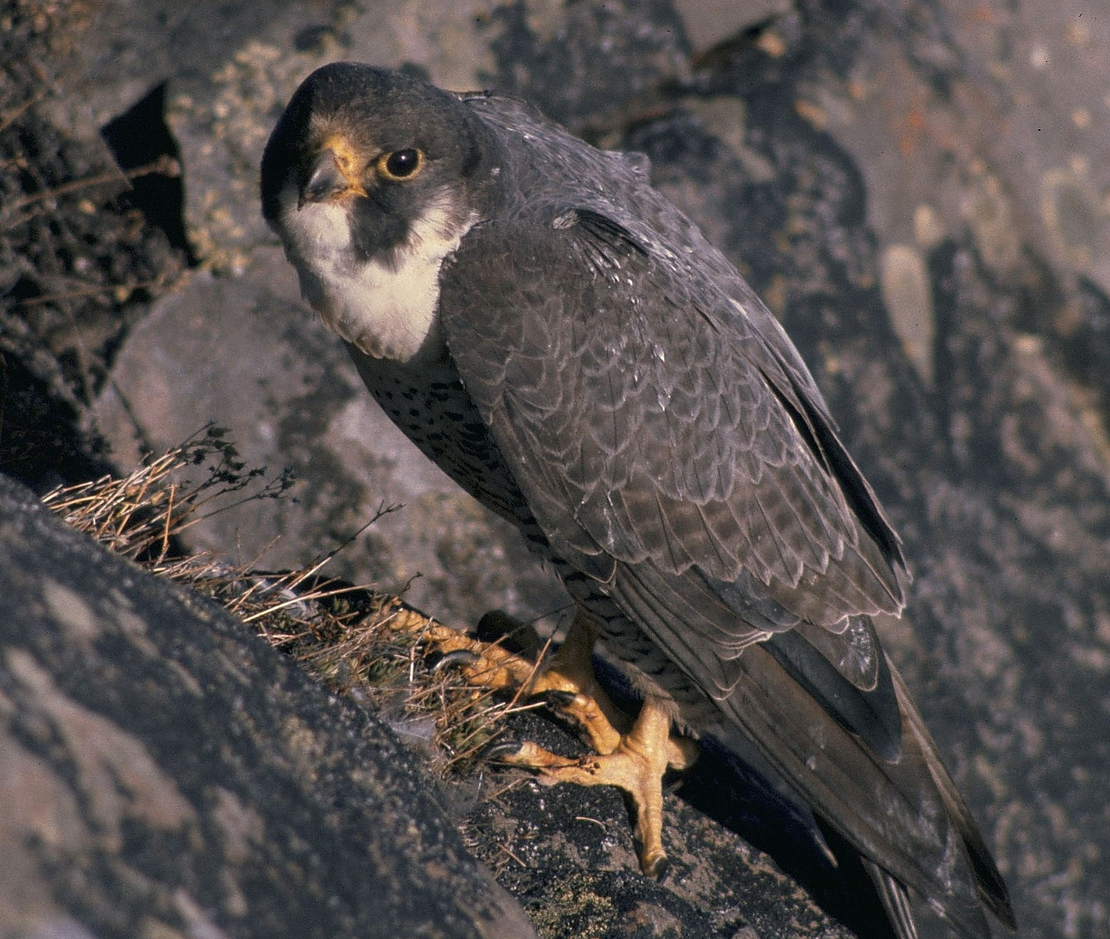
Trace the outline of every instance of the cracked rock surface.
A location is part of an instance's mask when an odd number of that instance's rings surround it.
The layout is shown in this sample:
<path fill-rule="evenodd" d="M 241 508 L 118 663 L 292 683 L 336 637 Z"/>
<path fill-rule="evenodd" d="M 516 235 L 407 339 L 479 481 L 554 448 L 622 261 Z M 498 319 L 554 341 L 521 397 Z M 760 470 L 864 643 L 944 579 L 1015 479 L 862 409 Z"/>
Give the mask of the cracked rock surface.
<path fill-rule="evenodd" d="M 851 449 L 883 499 L 915 573 L 904 629 L 888 643 L 1010 883 L 1023 937 L 1098 937 L 1110 932 L 1110 831 L 1105 784 L 1110 751 L 1110 273 L 1107 140 L 1110 21 L 1099 10 L 1040 0 L 968 4 L 953 0 L 780 0 L 755 3 L 743 16 L 690 2 L 291 2 L 250 4 L 4 0 L 0 27 L 0 348 L 4 355 L 0 469 L 38 491 L 133 466 L 140 449 L 165 450 L 212 421 L 227 427 L 249 464 L 297 474 L 291 496 L 224 513 L 193 535 L 195 547 L 270 567 L 304 564 L 348 541 L 332 571 L 398 593 L 447 622 L 464 625 L 491 607 L 556 621 L 565 597 L 545 572 L 524 562 L 520 541 L 447 482 L 376 413 L 335 341 L 309 316 L 257 206 L 257 165 L 264 140 L 292 89 L 314 66 L 343 57 L 416 68 L 446 87 L 491 87 L 528 98 L 595 144 L 647 152 L 656 184 L 721 246 L 780 318 L 812 368 Z M 282 879 L 235 880 L 253 851 L 316 877 L 315 817 L 373 829 L 356 771 L 375 730 L 268 657 L 240 652 L 230 627 L 182 627 L 178 620 L 87 636 L 88 610 L 118 609 L 139 575 L 76 579 L 61 595 L 77 626 L 46 619 L 44 584 L 60 573 L 46 549 L 17 557 L 34 591 L 7 593 L 0 707 L 14 760 L 0 760 L 1 785 L 36 794 L 13 815 L 0 799 L 0 830 L 14 847 L 0 875 L 0 918 L 19 883 L 20 911 L 60 917 L 72 935 L 168 935 L 202 927 L 250 936 L 255 909 L 294 910 Z M 493 870 L 543 935 L 756 936 L 873 934 L 846 872 L 828 872 L 766 817 L 758 789 L 711 757 L 667 804 L 677 877 L 658 885 L 637 876 L 620 797 L 524 785 L 449 807 L 444 845 L 460 827 L 467 847 L 448 866 L 473 872 L 471 854 Z M 290 811 L 287 835 L 259 840 L 253 789 L 220 780 L 262 743 L 235 722 L 236 699 L 257 727 L 316 721 L 336 754 L 328 789 L 312 795 L 277 729 L 257 759 L 287 762 Z M 214 642 L 246 677 L 174 760 L 159 741 L 183 701 L 203 712 L 173 661 L 200 663 Z M 15 490 L 4 496 L 3 546 L 41 521 Z M 346 870 L 331 934 L 356 934 L 358 873 Z M 98 729 L 102 749 L 78 754 L 68 721 Z M 127 917 L 111 919 L 116 878 L 128 878 Z M 218 851 L 223 867 L 205 870 L 198 851 Z M 519 923 L 489 884 L 485 900 Z M 271 935 L 279 914 L 264 913 L 257 934 Z M 106 565 L 91 548 L 72 564 Z M 362 530 L 379 507 L 404 506 Z"/>

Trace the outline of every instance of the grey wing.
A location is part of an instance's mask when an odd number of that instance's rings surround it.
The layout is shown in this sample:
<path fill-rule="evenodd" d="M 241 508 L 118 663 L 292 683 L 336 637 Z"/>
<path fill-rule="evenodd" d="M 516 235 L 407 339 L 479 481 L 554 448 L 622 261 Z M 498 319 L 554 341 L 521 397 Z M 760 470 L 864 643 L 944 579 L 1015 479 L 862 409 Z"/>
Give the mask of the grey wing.
<path fill-rule="evenodd" d="M 705 270 L 631 232 L 633 227 L 595 209 L 563 207 L 525 218 L 481 225 L 469 234 L 442 277 L 441 310 L 451 357 L 555 554 L 592 577 L 757 746 L 803 798 L 878 865 L 928 896 L 943 896 L 949 917 L 981 935 L 975 891 L 991 895 L 1002 879 L 971 876 L 968 855 L 989 857 L 955 792 L 932 747 L 910 731 L 920 723 L 878 644 L 871 616 L 901 611 L 900 551 L 870 489 L 840 444 L 822 401 L 789 341 L 742 281 Z"/>
<path fill-rule="evenodd" d="M 810 378 L 770 315 L 750 293 L 738 300 L 693 265 L 658 258 L 622 225 L 592 210 L 551 211 L 545 220 L 479 227 L 467 237 L 444 278 L 442 311 L 451 352 L 502 450 L 528 457 L 519 480 L 548 524 L 548 536 L 587 556 L 599 556 L 632 565 L 648 562 L 676 576 L 694 570 L 724 588 L 749 575 L 796 617 L 840 632 L 851 615 L 901 610 L 900 552 L 869 488 L 838 441 Z"/>

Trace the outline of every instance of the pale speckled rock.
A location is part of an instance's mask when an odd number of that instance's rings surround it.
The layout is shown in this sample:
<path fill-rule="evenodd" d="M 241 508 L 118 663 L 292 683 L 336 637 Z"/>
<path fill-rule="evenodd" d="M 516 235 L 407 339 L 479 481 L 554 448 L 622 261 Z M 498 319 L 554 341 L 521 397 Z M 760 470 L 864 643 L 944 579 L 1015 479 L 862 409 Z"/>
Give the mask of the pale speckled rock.
<path fill-rule="evenodd" d="M 930 0 L 908 14 L 897 4 L 861 4 L 861 11 L 871 8 L 873 27 L 860 33 L 852 68 L 835 79 L 807 85 L 801 90 L 807 101 L 817 102 L 830 130 L 855 159 L 868 184 L 868 217 L 882 241 L 904 241 L 912 237 L 910 206 L 925 205 L 976 230 L 978 247 L 1001 275 L 1017 276 L 1022 243 L 1032 243 L 1065 271 L 1085 274 L 1110 290 L 1110 209 L 1102 196 L 1110 189 L 1110 162 L 1106 158 L 1106 77 L 1110 72 L 1110 21 L 1095 10 L 1033 0 L 976 15 L 960 0 Z"/>
<path fill-rule="evenodd" d="M 881 259 L 880 282 L 883 300 L 893 327 L 902 340 L 903 348 L 926 384 L 933 388 L 935 377 L 933 348 L 935 340 L 935 314 L 924 254 L 914 245 L 894 244 L 886 247 Z"/>

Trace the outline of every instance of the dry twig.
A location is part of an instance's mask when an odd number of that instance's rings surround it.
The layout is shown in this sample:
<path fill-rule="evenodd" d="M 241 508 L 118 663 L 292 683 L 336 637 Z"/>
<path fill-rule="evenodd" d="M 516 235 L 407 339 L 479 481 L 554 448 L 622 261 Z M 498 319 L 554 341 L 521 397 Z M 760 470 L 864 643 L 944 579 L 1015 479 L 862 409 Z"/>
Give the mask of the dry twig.
<path fill-rule="evenodd" d="M 229 506 L 214 502 L 235 493 L 237 504 L 255 499 L 280 497 L 291 483 L 285 477 L 263 482 L 258 471 L 246 469 L 221 428 L 211 426 L 123 478 L 110 477 L 54 490 L 42 500 L 67 523 L 160 576 L 182 583 L 222 604 L 276 648 L 290 655 L 337 693 L 368 702 L 405 735 L 425 738 L 435 745 L 433 761 L 444 771 L 472 763 L 496 734 L 498 722 L 505 714 L 531 706 L 496 698 L 488 689 L 468 686 L 458 671 L 437 672 L 425 664 L 425 650 L 432 647 L 444 654 L 465 640 L 465 636 L 368 587 L 327 578 L 322 572 L 333 554 L 303 569 L 276 573 L 261 572 L 182 549 L 180 536 L 200 520 Z M 369 524 L 394 508 L 381 506 Z"/>

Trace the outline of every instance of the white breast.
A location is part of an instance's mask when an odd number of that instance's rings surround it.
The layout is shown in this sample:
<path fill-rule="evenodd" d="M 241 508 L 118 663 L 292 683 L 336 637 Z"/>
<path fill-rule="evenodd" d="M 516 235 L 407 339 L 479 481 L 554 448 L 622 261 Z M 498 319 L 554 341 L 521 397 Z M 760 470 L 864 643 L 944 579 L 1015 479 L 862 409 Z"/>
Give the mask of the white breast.
<path fill-rule="evenodd" d="M 459 221 L 448 205 L 433 203 L 411 227 L 406 241 L 378 259 L 360 260 L 353 251 L 346 208 L 338 203 L 307 203 L 298 210 L 294 199 L 282 216 L 286 251 L 299 274 L 302 294 L 328 327 L 371 357 L 409 362 L 419 351 L 436 354 L 440 270 L 444 260 L 455 251 L 476 218 Z"/>

